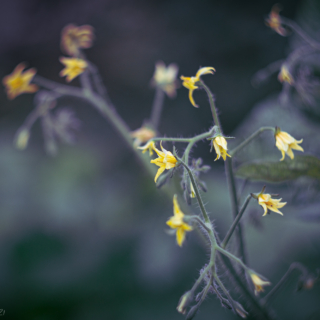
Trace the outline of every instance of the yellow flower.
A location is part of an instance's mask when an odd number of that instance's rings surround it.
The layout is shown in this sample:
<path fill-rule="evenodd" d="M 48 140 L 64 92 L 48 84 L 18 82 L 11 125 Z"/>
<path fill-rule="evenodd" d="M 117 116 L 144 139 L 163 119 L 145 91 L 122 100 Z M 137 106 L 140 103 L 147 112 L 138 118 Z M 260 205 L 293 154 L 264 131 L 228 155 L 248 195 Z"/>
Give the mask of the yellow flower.
<path fill-rule="evenodd" d="M 154 151 L 157 153 L 159 157 L 153 160 L 151 160 L 151 163 L 153 163 L 160 167 L 158 170 L 154 180 L 156 182 L 158 178 L 166 169 L 168 170 L 173 168 L 176 166 L 177 160 L 173 155 L 173 154 L 162 147 L 162 144 L 161 147 L 162 151 L 161 151 L 156 148 L 154 148 Z"/>
<path fill-rule="evenodd" d="M 145 153 L 148 149 L 149 151 L 149 155 L 152 156 L 153 154 L 153 150 L 155 150 L 155 145 L 154 141 L 151 141 L 149 142 L 145 145 L 141 147 L 137 147 L 137 148 L 142 150 L 142 153 Z"/>
<path fill-rule="evenodd" d="M 169 226 L 173 229 L 177 229 L 176 232 L 176 237 L 178 245 L 181 246 L 185 238 L 185 233 L 194 229 L 189 225 L 183 221 L 184 215 L 184 214 L 180 209 L 179 205 L 177 201 L 177 195 L 174 195 L 173 201 L 174 207 L 174 216 L 173 216 L 166 222 L 168 226 Z"/>
<path fill-rule="evenodd" d="M 214 140 L 213 138 L 213 146 L 217 154 L 215 161 L 219 159 L 220 159 L 221 155 L 225 162 L 227 156 L 230 157 L 231 157 L 227 152 L 227 142 L 225 138 L 221 136 L 217 136 Z"/>
<path fill-rule="evenodd" d="M 279 211 L 278 208 L 281 208 L 287 204 L 287 202 L 279 202 L 283 199 L 272 199 L 270 194 L 259 194 L 258 197 L 258 203 L 263 207 L 264 211 L 263 217 L 264 216 L 267 214 L 267 209 L 280 214 L 280 215 L 284 215 Z"/>
<path fill-rule="evenodd" d="M 156 66 L 152 81 L 152 84 L 160 87 L 168 96 L 172 98 L 176 96 L 176 92 L 177 84 L 176 79 L 178 71 L 178 67 L 175 63 L 169 64 L 167 68 L 164 63 L 160 61 L 156 63 Z"/>
<path fill-rule="evenodd" d="M 60 62 L 65 65 L 65 67 L 60 73 L 60 77 L 67 76 L 65 81 L 69 82 L 75 78 L 79 75 L 84 72 L 88 65 L 86 61 L 82 59 L 74 58 L 60 57 Z"/>
<path fill-rule="evenodd" d="M 131 137 L 135 138 L 134 145 L 136 147 L 140 145 L 141 143 L 145 143 L 151 139 L 155 137 L 156 133 L 151 129 L 146 127 L 142 127 L 132 132 L 131 133 Z"/>
<path fill-rule="evenodd" d="M 263 286 L 271 285 L 271 283 L 269 281 L 265 281 L 261 279 L 258 275 L 252 272 L 250 272 L 250 276 L 255 288 L 255 295 L 258 295 L 259 292 L 264 291 Z"/>
<path fill-rule="evenodd" d="M 272 8 L 268 18 L 265 21 L 266 25 L 273 29 L 275 31 L 279 34 L 283 36 L 285 36 L 287 35 L 287 31 L 281 25 L 281 19 L 279 13 L 281 10 L 280 6 L 276 4 L 272 7 Z"/>
<path fill-rule="evenodd" d="M 16 67 L 12 73 L 4 77 L 2 82 L 6 88 L 6 92 L 9 99 L 12 100 L 17 96 L 23 93 L 33 93 L 38 90 L 38 86 L 34 84 L 29 84 L 32 80 L 36 73 L 36 69 L 32 68 L 23 72 L 26 67 L 24 63 L 19 63 Z"/>
<path fill-rule="evenodd" d="M 278 75 L 278 79 L 281 83 L 286 82 L 292 85 L 294 81 L 293 78 L 288 69 L 285 65 L 282 65 L 280 72 Z"/>
<path fill-rule="evenodd" d="M 215 71 L 216 70 L 212 67 L 203 67 L 198 70 L 195 77 L 186 77 L 182 76 L 180 77 L 183 81 L 182 85 L 188 89 L 189 89 L 189 99 L 191 103 L 193 106 L 198 108 L 198 107 L 195 103 L 194 99 L 193 98 L 193 91 L 199 87 L 195 85 L 199 80 L 200 82 L 200 77 L 205 74 L 213 74 Z"/>
<path fill-rule="evenodd" d="M 299 142 L 295 139 L 289 134 L 278 129 L 275 135 L 276 144 L 277 148 L 281 151 L 282 155 L 282 157 L 280 161 L 284 160 L 286 154 L 292 159 L 294 159 L 294 155 L 292 149 L 295 150 L 304 151 L 302 147 L 297 144 L 303 143 L 303 139 L 302 138 Z"/>
<path fill-rule="evenodd" d="M 63 28 L 61 35 L 61 47 L 62 51 L 71 56 L 77 57 L 80 53 L 79 48 L 89 48 L 92 46 L 92 42 L 94 37 L 93 31 L 94 31 L 93 27 L 89 25 L 84 25 L 78 27 L 72 24 L 70 24 Z"/>

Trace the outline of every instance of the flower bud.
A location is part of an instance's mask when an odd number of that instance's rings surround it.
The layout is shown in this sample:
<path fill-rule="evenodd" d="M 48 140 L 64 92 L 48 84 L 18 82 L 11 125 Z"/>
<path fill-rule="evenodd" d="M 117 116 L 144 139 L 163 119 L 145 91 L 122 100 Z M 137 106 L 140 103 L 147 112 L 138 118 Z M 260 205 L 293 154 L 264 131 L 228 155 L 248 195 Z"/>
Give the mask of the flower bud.
<path fill-rule="evenodd" d="M 187 313 L 186 312 L 186 309 L 188 306 L 193 300 L 193 292 L 191 291 L 187 291 L 180 299 L 179 303 L 177 307 L 177 311 L 183 314 Z"/>

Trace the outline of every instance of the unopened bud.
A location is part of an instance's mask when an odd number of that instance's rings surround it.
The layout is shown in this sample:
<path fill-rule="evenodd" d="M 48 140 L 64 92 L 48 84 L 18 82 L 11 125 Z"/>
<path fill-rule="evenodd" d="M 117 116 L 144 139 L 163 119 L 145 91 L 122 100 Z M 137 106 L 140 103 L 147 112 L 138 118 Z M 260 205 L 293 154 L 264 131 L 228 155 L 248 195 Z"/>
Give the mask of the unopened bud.
<path fill-rule="evenodd" d="M 18 149 L 23 150 L 27 147 L 30 135 L 30 134 L 29 130 L 25 129 L 22 129 L 17 135 L 15 140 L 15 144 Z"/>
<path fill-rule="evenodd" d="M 193 293 L 192 291 L 188 291 L 181 297 L 179 303 L 177 307 L 177 311 L 183 314 L 185 314 L 186 313 L 186 309 L 188 306 L 193 300 Z"/>
<path fill-rule="evenodd" d="M 243 318 L 247 318 L 248 314 L 248 312 L 243 308 L 241 304 L 236 301 L 234 301 L 235 306 L 237 314 Z"/>
<path fill-rule="evenodd" d="M 198 305 L 196 305 L 192 307 L 189 311 L 186 317 L 186 320 L 192 320 L 195 316 L 196 315 L 199 308 Z"/>

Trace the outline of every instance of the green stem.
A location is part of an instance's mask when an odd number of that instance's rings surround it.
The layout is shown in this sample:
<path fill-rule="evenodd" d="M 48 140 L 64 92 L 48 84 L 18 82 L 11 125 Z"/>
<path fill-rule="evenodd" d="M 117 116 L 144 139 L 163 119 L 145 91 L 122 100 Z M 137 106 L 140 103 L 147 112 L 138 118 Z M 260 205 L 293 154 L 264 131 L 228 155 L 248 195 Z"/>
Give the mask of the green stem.
<path fill-rule="evenodd" d="M 214 100 L 214 97 L 211 91 L 210 90 L 202 80 L 199 81 L 201 85 L 206 92 L 208 96 L 212 114 L 214 121 L 215 125 L 219 128 L 221 134 L 222 134 L 222 130 L 217 113 Z"/>
<path fill-rule="evenodd" d="M 209 270 L 210 270 L 212 266 L 213 265 L 209 263 L 202 273 L 201 274 L 197 280 L 194 284 L 191 290 L 190 291 L 194 293 L 197 288 L 201 283 L 203 279 Z"/>
<path fill-rule="evenodd" d="M 218 246 L 217 245 L 217 250 L 229 258 L 235 261 L 239 264 L 246 270 L 249 268 L 243 263 L 241 259 L 238 258 L 232 254 L 222 248 Z"/>
<path fill-rule="evenodd" d="M 301 264 L 297 262 L 293 262 L 295 263 L 292 263 L 287 271 L 277 284 L 278 285 L 274 286 L 272 290 L 262 299 L 261 298 L 261 303 L 264 307 L 265 306 L 269 303 L 271 299 L 283 286 L 289 279 L 291 275 L 295 270 L 299 271 L 304 275 L 308 274 L 307 273 L 307 271 L 305 267 Z"/>
<path fill-rule="evenodd" d="M 213 274 L 215 280 L 218 285 L 222 290 L 226 296 L 233 309 L 233 310 L 236 314 L 236 307 L 234 303 L 233 299 L 226 288 L 225 287 L 224 285 L 220 280 L 216 273 Z"/>
<path fill-rule="evenodd" d="M 233 222 L 223 241 L 222 242 L 221 247 L 224 248 L 225 248 L 229 241 L 232 235 L 240 220 L 248 205 L 251 199 L 251 195 L 248 195 L 240 211 L 237 215 L 235 220 Z"/>
<path fill-rule="evenodd" d="M 239 151 L 242 149 L 253 140 L 263 132 L 269 130 L 275 132 L 275 128 L 273 127 L 261 127 L 260 129 L 255 132 L 251 135 L 244 141 L 238 146 L 229 152 L 229 153 L 231 156 L 232 157 Z"/>
<path fill-rule="evenodd" d="M 189 154 L 194 144 L 199 141 L 210 137 L 212 136 L 217 127 L 215 125 L 212 129 L 207 132 L 196 136 L 192 138 L 190 138 L 190 141 L 186 149 L 185 150 L 184 155 L 184 159 L 187 164 L 188 164 L 189 156 Z"/>
<path fill-rule="evenodd" d="M 163 90 L 161 88 L 157 87 L 156 88 L 155 96 L 152 108 L 150 120 L 152 126 L 156 131 L 158 128 L 160 120 L 163 104 L 165 94 Z"/>
<path fill-rule="evenodd" d="M 221 254 L 218 254 L 218 258 L 220 263 L 221 263 L 222 267 L 228 270 L 228 275 L 232 284 L 237 287 L 237 288 L 241 293 L 243 295 L 244 299 L 247 303 L 249 303 L 253 310 L 257 315 L 257 319 L 269 320 L 271 319 L 266 310 L 262 308 L 258 301 L 256 299 L 249 290 L 240 277 L 237 273 L 230 261 L 227 257 Z"/>
<path fill-rule="evenodd" d="M 187 223 L 188 220 L 196 220 L 196 222 L 198 222 L 209 234 L 211 231 L 211 229 L 203 222 L 199 216 L 194 215 L 192 216 L 186 216 L 186 218 L 184 219 Z"/>
<path fill-rule="evenodd" d="M 234 221 L 237 217 L 238 213 L 238 201 L 236 187 L 233 171 L 232 162 L 232 158 L 228 157 L 225 162 L 226 173 L 227 177 L 228 184 L 231 200 L 233 217 Z M 236 232 L 237 242 L 239 246 L 239 252 L 240 256 L 244 259 L 244 262 L 246 260 L 244 246 L 244 241 L 242 233 L 242 228 L 240 224 L 237 225 Z"/>
<path fill-rule="evenodd" d="M 194 188 L 197 199 L 202 213 L 204 219 L 206 223 L 210 224 L 210 220 L 207 213 L 200 195 L 198 187 L 196 183 L 192 172 L 186 163 L 185 163 L 180 159 L 178 159 L 182 164 L 184 166 L 188 173 L 192 184 Z"/>
<path fill-rule="evenodd" d="M 211 275 L 209 280 L 205 287 L 201 293 L 201 297 L 197 304 L 191 308 L 187 315 L 186 319 L 189 320 L 193 319 L 193 318 L 196 314 L 199 308 L 205 299 L 211 286 L 213 283 L 213 276 Z"/>
<path fill-rule="evenodd" d="M 184 142 L 188 143 L 193 139 L 191 138 L 170 138 L 159 137 L 155 138 L 152 138 L 152 141 L 161 141 L 178 142 Z"/>

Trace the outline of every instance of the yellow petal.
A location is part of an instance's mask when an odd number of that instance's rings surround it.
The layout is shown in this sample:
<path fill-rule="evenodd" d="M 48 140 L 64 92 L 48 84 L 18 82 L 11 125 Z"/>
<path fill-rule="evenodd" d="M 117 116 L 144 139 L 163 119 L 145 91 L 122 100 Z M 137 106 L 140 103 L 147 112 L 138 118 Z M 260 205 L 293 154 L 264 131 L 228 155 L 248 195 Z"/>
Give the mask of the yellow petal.
<path fill-rule="evenodd" d="M 174 210 L 174 214 L 176 214 L 180 212 L 181 212 L 180 207 L 177 200 L 177 195 L 175 194 L 173 198 Z"/>
<path fill-rule="evenodd" d="M 199 82 L 200 77 L 205 74 L 212 74 L 216 71 L 215 68 L 211 67 L 202 67 L 204 68 L 200 68 L 197 72 L 196 74 L 196 78 Z"/>
<path fill-rule="evenodd" d="M 155 177 L 154 181 L 156 182 L 159 176 L 165 171 L 165 167 L 163 166 L 159 168 Z"/>
<path fill-rule="evenodd" d="M 185 233 L 186 233 L 184 229 L 182 228 L 177 228 L 176 237 L 178 245 L 181 247 L 183 242 L 184 242 L 185 238 Z"/>

